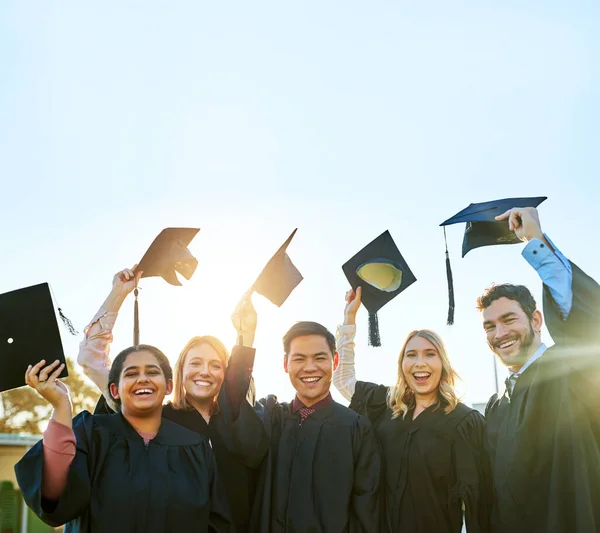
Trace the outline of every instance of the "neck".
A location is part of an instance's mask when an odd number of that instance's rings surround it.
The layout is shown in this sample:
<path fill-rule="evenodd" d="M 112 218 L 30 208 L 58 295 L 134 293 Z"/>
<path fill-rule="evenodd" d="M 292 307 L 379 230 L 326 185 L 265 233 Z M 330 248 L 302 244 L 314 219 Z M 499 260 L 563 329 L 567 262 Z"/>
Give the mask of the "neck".
<path fill-rule="evenodd" d="M 300 396 L 297 393 L 297 398 L 302 402 L 304 406 L 309 407 L 311 407 L 329 396 L 329 391 L 326 392 L 326 393 L 319 397 L 315 398 L 304 398 Z"/>
<path fill-rule="evenodd" d="M 132 427 L 138 432 L 153 434 L 158 433 L 161 424 L 162 408 L 161 404 L 161 409 L 153 413 L 146 416 L 141 416 L 124 412 L 123 415 Z"/>
<path fill-rule="evenodd" d="M 517 364 L 513 365 L 508 365 L 507 367 L 511 373 L 515 373 L 519 372 L 525 364 L 529 361 L 542 345 L 541 337 L 536 337 L 536 338 L 530 347 L 528 351 L 525 359 Z"/>
<path fill-rule="evenodd" d="M 424 410 L 434 404 L 438 401 L 438 392 L 434 390 L 434 392 L 424 395 L 419 394 L 415 394 L 415 401 L 416 407 L 420 408 Z"/>
<path fill-rule="evenodd" d="M 186 395 L 186 399 L 190 405 L 196 409 L 200 413 L 207 423 L 209 422 L 212 414 L 215 398 L 209 398 L 204 400 L 200 400 Z"/>

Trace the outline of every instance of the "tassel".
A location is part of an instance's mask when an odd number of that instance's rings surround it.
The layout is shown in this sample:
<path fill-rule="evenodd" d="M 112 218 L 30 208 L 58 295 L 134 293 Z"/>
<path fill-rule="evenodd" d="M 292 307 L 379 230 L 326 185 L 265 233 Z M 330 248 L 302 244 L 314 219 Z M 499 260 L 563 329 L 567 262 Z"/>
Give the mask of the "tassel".
<path fill-rule="evenodd" d="M 378 318 L 376 313 L 369 313 L 369 346 L 380 347 L 381 345 L 380 336 L 378 322 Z"/>
<path fill-rule="evenodd" d="M 134 298 L 135 296 L 134 305 L 134 332 L 133 345 L 138 347 L 139 343 L 139 319 L 138 296 L 138 290 L 137 286 L 134 290 Z"/>
<path fill-rule="evenodd" d="M 446 268 L 448 288 L 448 302 L 449 300 L 448 308 L 447 325 L 453 325 L 454 321 L 455 302 L 453 280 L 453 276 L 447 246 L 446 235 L 446 231 L 444 226 L 444 237 L 446 245 L 446 250 L 445 254 L 446 258 Z"/>
<path fill-rule="evenodd" d="M 69 330 L 70 334 L 75 336 L 79 334 L 79 333 L 75 328 L 73 324 L 70 319 L 67 318 L 63 313 L 61 308 L 58 308 L 59 315 L 64 324 L 67 328 Z"/>

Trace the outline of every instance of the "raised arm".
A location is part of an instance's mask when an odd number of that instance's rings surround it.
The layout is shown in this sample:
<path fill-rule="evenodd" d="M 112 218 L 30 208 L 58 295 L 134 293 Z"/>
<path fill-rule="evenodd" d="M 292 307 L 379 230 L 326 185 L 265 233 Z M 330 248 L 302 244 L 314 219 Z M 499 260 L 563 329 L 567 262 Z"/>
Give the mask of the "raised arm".
<path fill-rule="evenodd" d="M 528 243 L 523 252 L 523 256 L 536 271 L 544 284 L 543 305 L 547 327 L 555 343 L 564 345 L 571 344 L 597 344 L 600 340 L 600 286 L 563 255 L 549 238 L 542 231 L 537 210 L 533 208 L 514 208 L 499 216 L 497 220 L 508 220 L 510 229 L 522 240 Z"/>
<path fill-rule="evenodd" d="M 125 269 L 115 274 L 111 291 L 97 313 L 84 331 L 84 338 L 80 345 L 77 361 L 85 373 L 95 384 L 106 398 L 111 406 L 112 400 L 108 392 L 108 373 L 111 365 L 110 354 L 110 345 L 113 339 L 112 332 L 119 311 L 124 301 L 128 295 L 136 286 L 142 273 L 141 271 L 136 275 L 132 274 L 134 269 Z"/>
<path fill-rule="evenodd" d="M 354 337 L 356 332 L 356 315 L 361 303 L 361 288 L 358 287 L 356 293 L 352 289 L 346 293 L 346 305 L 344 315 L 344 321 L 342 325 L 338 326 L 336 334 L 336 343 L 339 361 L 338 367 L 333 374 L 333 384 L 347 401 L 351 401 L 353 394 L 354 396 L 357 381 L 355 373 L 354 357 L 355 353 Z"/>

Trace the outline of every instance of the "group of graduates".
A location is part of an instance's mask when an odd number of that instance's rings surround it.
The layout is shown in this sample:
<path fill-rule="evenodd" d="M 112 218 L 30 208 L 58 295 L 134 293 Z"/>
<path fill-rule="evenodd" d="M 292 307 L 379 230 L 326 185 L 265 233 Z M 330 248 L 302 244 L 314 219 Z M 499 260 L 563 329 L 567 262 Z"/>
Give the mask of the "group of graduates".
<path fill-rule="evenodd" d="M 358 381 L 354 369 L 356 318 L 365 287 L 347 293 L 343 321 L 335 335 L 316 322 L 297 322 L 283 335 L 283 366 L 297 394 L 289 404 L 271 396 L 256 400 L 252 380 L 255 351 L 252 347 L 257 320 L 249 292 L 232 316 L 239 340 L 230 355 L 222 342 L 212 336 L 194 337 L 183 348 L 172 370 L 167 357 L 155 346 L 136 344 L 109 360 L 112 329 L 123 301 L 136 287 L 142 272 L 126 269 L 115 275 L 109 296 L 86 329 L 77 361 L 103 394 L 94 414 L 82 412 L 73 419 L 69 391 L 58 378 L 63 369 L 59 361 L 42 361 L 28 367 L 25 381 L 55 408 L 44 436 L 14 468 L 25 501 L 45 523 L 75 532 L 125 532 L 390 533 L 459 533 L 465 521 L 467 533 L 600 533 L 600 286 L 563 255 L 542 231 L 536 208 L 514 208 L 500 218 L 525 245 L 523 255 L 543 280 L 543 311 L 554 345 L 547 348 L 541 337 L 543 318 L 530 291 L 522 285 L 491 285 L 477 301 L 488 345 L 510 372 L 505 391 L 490 398 L 484 416 L 460 402 L 455 389 L 456 374 L 441 337 L 431 330 L 413 330 L 400 350 L 397 375 L 390 385 Z M 332 383 L 350 403 L 349 408 L 335 402 L 329 392 Z M 164 404 L 165 396 L 173 393 L 172 401 Z"/>

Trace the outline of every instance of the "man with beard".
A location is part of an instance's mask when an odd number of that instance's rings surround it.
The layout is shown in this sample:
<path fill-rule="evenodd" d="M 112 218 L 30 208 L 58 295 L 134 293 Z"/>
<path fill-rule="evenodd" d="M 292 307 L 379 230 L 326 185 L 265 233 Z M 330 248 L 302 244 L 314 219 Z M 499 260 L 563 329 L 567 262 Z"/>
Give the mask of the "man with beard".
<path fill-rule="evenodd" d="M 566 259 L 542 232 L 537 212 L 535 208 L 513 208 L 496 219 L 508 220 L 510 229 L 522 240 L 528 243 L 523 252 L 525 258 L 539 274 L 543 282 L 543 310 L 554 345 L 547 348 L 540 337 L 544 319 L 527 287 L 507 284 L 492 286 L 477 300 L 489 346 L 510 372 L 504 395 L 491 397 L 486 409 L 486 436 L 492 464 L 496 495 L 492 523 L 497 533 L 585 533 L 600 532 L 600 316 L 600 286 L 573 263 Z"/>

